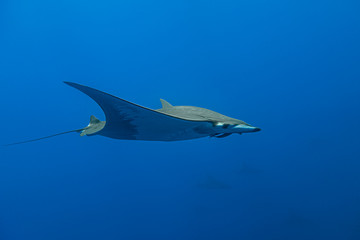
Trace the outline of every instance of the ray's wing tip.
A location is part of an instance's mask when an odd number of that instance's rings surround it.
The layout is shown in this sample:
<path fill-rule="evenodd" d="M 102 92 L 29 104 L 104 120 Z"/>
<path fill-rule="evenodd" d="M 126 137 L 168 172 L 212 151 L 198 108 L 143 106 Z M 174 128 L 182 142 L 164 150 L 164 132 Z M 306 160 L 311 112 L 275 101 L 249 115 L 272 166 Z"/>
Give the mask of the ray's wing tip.
<path fill-rule="evenodd" d="M 76 83 L 67 81 L 63 81 L 64 83 L 68 85 L 81 91 L 83 91 L 85 89 L 91 89 L 90 87 Z"/>
<path fill-rule="evenodd" d="M 68 85 L 73 87 L 77 86 L 81 86 L 81 85 L 76 83 L 67 81 L 64 81 L 62 82 Z"/>

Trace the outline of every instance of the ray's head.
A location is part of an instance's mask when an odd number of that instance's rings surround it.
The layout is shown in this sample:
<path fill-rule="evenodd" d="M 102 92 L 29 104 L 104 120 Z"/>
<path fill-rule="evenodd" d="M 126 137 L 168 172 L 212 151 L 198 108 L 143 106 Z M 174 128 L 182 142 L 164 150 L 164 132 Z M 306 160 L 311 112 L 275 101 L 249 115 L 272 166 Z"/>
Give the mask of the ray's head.
<path fill-rule="evenodd" d="M 241 124 L 234 126 L 234 128 L 235 132 L 240 133 L 245 133 L 256 132 L 261 131 L 261 129 L 257 127 L 252 126 L 248 124 Z"/>
<path fill-rule="evenodd" d="M 226 133 L 240 133 L 238 134 L 245 133 L 249 133 L 261 131 L 261 129 L 257 127 L 255 127 L 251 125 L 241 121 L 237 122 L 239 123 L 223 123 L 219 122 L 214 125 L 214 127 L 220 130 L 221 132 Z"/>

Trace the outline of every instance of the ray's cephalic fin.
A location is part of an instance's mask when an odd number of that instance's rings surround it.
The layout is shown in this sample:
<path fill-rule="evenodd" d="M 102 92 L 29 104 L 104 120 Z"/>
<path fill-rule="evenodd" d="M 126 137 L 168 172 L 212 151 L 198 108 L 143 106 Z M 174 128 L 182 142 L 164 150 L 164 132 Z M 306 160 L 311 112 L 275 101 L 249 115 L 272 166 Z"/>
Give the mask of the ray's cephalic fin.
<path fill-rule="evenodd" d="M 223 138 L 231 135 L 233 133 L 216 133 L 209 136 L 210 137 Z"/>

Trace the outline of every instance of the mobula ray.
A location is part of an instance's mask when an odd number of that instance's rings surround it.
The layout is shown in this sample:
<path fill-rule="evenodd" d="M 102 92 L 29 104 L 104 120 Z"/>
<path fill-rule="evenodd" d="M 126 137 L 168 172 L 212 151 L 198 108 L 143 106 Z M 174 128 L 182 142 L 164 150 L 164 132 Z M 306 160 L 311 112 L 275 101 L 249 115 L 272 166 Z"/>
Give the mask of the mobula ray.
<path fill-rule="evenodd" d="M 208 136 L 213 137 L 222 138 L 230 135 L 234 133 L 240 134 L 260 131 L 260 128 L 254 127 L 238 119 L 228 117 L 219 113 L 203 108 L 191 106 L 174 106 L 161 98 L 162 108 L 154 110 L 130 102 L 104 92 L 72 82 L 64 82 L 67 84 L 81 91 L 93 99 L 103 110 L 107 121 L 101 121 L 94 116 L 91 116 L 89 125 L 84 128 L 64 132 L 44 137 L 21 142 L 10 144 L 11 145 L 35 141 L 72 132 L 78 132 L 82 136 L 88 136 L 99 135 L 115 139 L 134 140 L 163 141 L 174 141 L 194 139 Z"/>

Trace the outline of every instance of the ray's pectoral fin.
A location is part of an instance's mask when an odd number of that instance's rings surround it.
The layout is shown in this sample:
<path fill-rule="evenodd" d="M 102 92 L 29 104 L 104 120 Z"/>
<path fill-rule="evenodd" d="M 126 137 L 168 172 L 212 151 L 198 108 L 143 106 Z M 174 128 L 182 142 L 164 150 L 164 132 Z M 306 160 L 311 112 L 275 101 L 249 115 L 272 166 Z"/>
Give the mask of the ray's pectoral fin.
<path fill-rule="evenodd" d="M 208 129 L 211 129 L 212 123 L 209 122 L 207 125 L 203 125 L 195 127 L 194 130 L 196 132 L 200 134 L 206 134 L 206 135 L 211 134 L 212 135 L 209 136 L 211 137 L 215 135 L 216 134 L 212 134 L 210 133 L 213 133 Z"/>
<path fill-rule="evenodd" d="M 105 127 L 106 121 L 101 121 L 94 116 L 92 115 L 90 118 L 90 122 L 87 127 L 83 128 L 83 129 L 80 134 L 80 136 L 82 136 L 89 135 L 87 136 L 93 135 L 100 131 Z"/>

